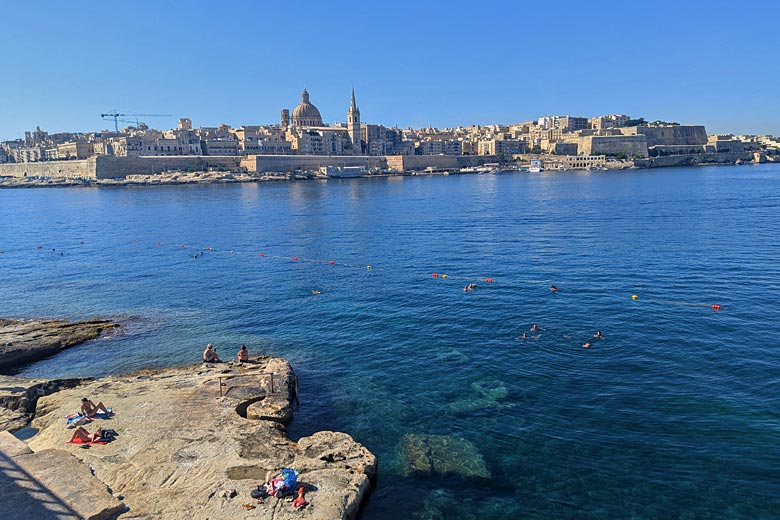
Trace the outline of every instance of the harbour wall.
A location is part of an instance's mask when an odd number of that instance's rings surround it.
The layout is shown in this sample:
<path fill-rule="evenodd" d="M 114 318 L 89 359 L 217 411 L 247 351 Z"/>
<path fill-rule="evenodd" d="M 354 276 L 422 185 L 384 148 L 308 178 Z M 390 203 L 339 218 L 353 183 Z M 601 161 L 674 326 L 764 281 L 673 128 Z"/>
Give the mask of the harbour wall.
<path fill-rule="evenodd" d="M 95 157 L 84 160 L 56 161 L 23 163 L 14 163 L 0 164 L 0 176 L 21 178 L 28 177 L 45 177 L 78 179 L 83 178 L 95 178 L 96 164 Z"/>
<path fill-rule="evenodd" d="M 277 172 L 284 173 L 302 170 L 315 170 L 322 166 L 351 166 L 364 167 L 368 170 L 373 169 L 382 169 L 386 168 L 385 156 L 333 156 L 311 155 L 249 155 L 240 161 L 241 167 L 252 173 Z"/>
<path fill-rule="evenodd" d="M 54 161 L 4 164 L 0 165 L 0 176 L 11 177 L 41 177 L 83 179 L 96 179 L 123 178 L 129 175 L 153 175 L 171 171 L 200 171 L 219 170 L 234 171 L 240 168 L 241 156 L 172 156 L 150 157 L 127 157 L 97 156 L 82 160 Z"/>
<path fill-rule="evenodd" d="M 475 156 L 463 155 L 459 156 L 451 155 L 396 155 L 386 157 L 386 165 L 387 169 L 399 172 L 420 170 L 424 170 L 425 168 L 456 169 L 475 166 L 480 166 L 486 163 L 497 162 L 496 156 Z"/>
<path fill-rule="evenodd" d="M 692 154 L 688 155 L 673 155 L 634 160 L 634 164 L 639 167 L 651 168 L 658 167 L 691 166 L 696 165 L 719 164 L 733 164 L 738 160 L 744 162 L 752 162 L 754 158 L 753 152 L 734 153 L 724 152 L 722 153 Z"/>

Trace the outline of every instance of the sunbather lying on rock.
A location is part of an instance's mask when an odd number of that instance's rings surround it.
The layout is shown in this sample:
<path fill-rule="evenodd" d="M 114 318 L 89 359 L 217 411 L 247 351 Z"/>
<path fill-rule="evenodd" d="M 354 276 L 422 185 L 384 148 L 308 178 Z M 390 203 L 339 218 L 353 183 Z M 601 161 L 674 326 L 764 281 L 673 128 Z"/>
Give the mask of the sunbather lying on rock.
<path fill-rule="evenodd" d="M 97 428 L 94 433 L 90 433 L 83 427 L 79 426 L 74 432 L 70 442 L 73 442 L 79 440 L 85 443 L 91 443 L 98 442 L 103 440 L 103 432 L 101 428 Z"/>
<path fill-rule="evenodd" d="M 99 413 L 102 413 L 108 415 L 111 413 L 109 409 L 106 408 L 102 402 L 100 402 L 96 405 L 86 397 L 82 399 L 81 409 L 82 415 L 92 418 Z"/>

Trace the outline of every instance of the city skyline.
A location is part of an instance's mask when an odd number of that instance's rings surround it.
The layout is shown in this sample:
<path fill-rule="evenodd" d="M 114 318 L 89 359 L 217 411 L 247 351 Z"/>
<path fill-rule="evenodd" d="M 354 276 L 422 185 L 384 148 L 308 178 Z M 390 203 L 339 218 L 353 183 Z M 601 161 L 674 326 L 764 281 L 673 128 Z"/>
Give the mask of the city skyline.
<path fill-rule="evenodd" d="M 227 10 L 208 9 L 208 4 L 190 3 L 188 9 L 142 2 L 133 5 L 94 9 L 87 3 L 67 11 L 13 1 L 4 6 L 5 20 L 0 42 L 5 50 L 5 80 L 0 83 L 0 140 L 19 138 L 37 125 L 51 132 L 91 132 L 114 126 L 99 115 L 113 110 L 173 115 L 146 121 L 151 127 L 172 128 L 179 117 L 191 117 L 196 126 L 278 124 L 280 108 L 294 106 L 301 90 L 306 86 L 326 123 L 344 122 L 352 87 L 356 88 L 363 121 L 393 127 L 444 127 L 520 123 L 547 114 L 597 115 L 619 113 L 707 126 L 712 133 L 780 134 L 780 107 L 775 88 L 780 75 L 771 53 L 780 46 L 770 21 L 780 10 L 774 3 L 754 2 L 744 12 L 749 24 L 736 24 L 726 2 L 709 2 L 706 8 L 660 1 L 649 8 L 607 2 L 612 9 L 561 1 L 553 15 L 539 6 L 497 2 L 482 11 L 462 2 L 433 5 L 395 2 L 392 10 L 349 2 L 336 9 L 321 3 L 298 2 L 297 11 L 279 6 L 236 2 Z"/>

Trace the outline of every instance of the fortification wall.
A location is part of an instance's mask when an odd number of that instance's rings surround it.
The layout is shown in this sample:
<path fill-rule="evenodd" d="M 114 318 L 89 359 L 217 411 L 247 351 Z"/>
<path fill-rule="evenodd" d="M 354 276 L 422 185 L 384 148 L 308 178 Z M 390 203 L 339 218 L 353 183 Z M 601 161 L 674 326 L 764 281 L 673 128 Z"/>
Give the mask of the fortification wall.
<path fill-rule="evenodd" d="M 649 168 L 660 167 L 687 166 L 713 164 L 733 164 L 738 160 L 748 162 L 754 159 L 752 151 L 742 153 L 712 153 L 689 155 L 675 155 L 649 158 L 634 161 L 634 164 L 639 167 L 645 167 Z"/>
<path fill-rule="evenodd" d="M 238 170 L 240 166 L 240 157 L 234 156 L 177 156 L 155 157 L 127 157 L 97 156 L 84 160 L 53 161 L 26 163 L 13 163 L 0 165 L 0 176 L 22 177 L 81 178 L 93 179 L 122 178 L 133 174 L 152 175 L 174 170 L 185 171 L 206 171 L 213 169 Z"/>
<path fill-rule="evenodd" d="M 581 138 L 581 143 L 578 150 L 586 155 L 609 155 L 624 154 L 627 156 L 648 157 L 648 147 L 645 135 L 636 135 L 634 136 L 590 136 Z"/>
<path fill-rule="evenodd" d="M 386 157 L 387 168 L 391 170 L 401 172 L 406 171 L 423 170 L 427 168 L 457 169 L 474 166 L 479 166 L 491 162 L 497 162 L 496 156 L 479 156 L 463 155 L 459 156 L 451 155 L 395 155 Z"/>
<path fill-rule="evenodd" d="M 240 162 L 249 172 L 293 172 L 297 170 L 315 170 L 322 166 L 360 166 L 370 169 L 382 169 L 386 167 L 385 157 L 381 156 L 325 156 L 303 155 L 250 155 Z"/>
<path fill-rule="evenodd" d="M 625 135 L 645 135 L 647 142 L 647 146 L 664 145 L 702 145 L 707 144 L 708 140 L 707 134 L 704 126 L 698 125 L 677 125 L 673 126 L 654 127 L 644 126 L 630 127 L 621 129 Z"/>
<path fill-rule="evenodd" d="M 206 171 L 214 169 L 236 170 L 240 169 L 241 156 L 172 156 L 150 157 L 125 157 L 97 156 L 96 178 L 121 178 L 131 175 L 154 175 L 169 171 Z"/>
<path fill-rule="evenodd" d="M 9 177 L 17 177 L 21 178 L 28 177 L 78 178 L 85 178 L 92 179 L 96 178 L 96 167 L 95 158 L 83 160 L 54 161 L 23 163 L 14 163 L 0 164 L 0 176 Z"/>

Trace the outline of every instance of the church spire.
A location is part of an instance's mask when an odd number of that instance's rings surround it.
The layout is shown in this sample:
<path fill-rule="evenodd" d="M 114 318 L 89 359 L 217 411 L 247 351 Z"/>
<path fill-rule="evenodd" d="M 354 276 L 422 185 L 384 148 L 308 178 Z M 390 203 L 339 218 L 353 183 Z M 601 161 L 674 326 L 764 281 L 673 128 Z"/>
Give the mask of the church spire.
<path fill-rule="evenodd" d="M 356 104 L 354 88 L 353 86 L 352 90 L 351 99 L 350 110 L 354 111 L 358 111 Z"/>

